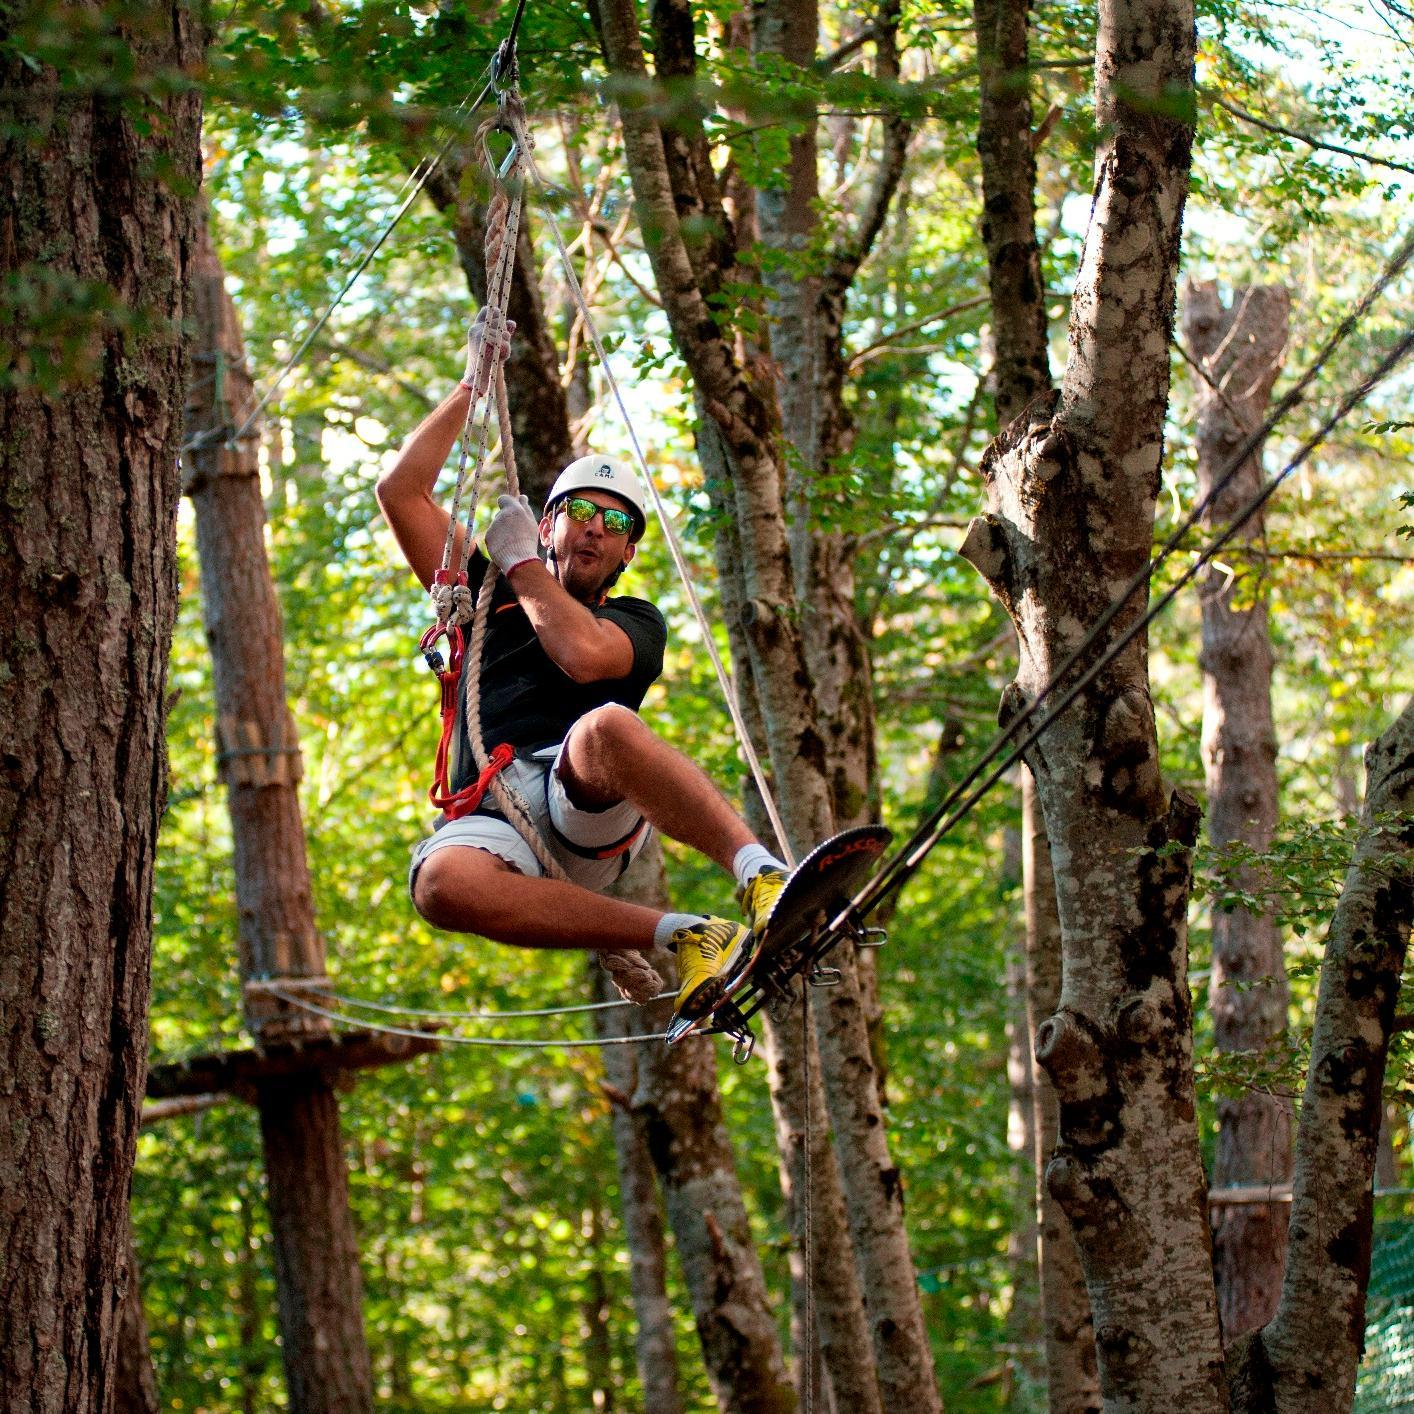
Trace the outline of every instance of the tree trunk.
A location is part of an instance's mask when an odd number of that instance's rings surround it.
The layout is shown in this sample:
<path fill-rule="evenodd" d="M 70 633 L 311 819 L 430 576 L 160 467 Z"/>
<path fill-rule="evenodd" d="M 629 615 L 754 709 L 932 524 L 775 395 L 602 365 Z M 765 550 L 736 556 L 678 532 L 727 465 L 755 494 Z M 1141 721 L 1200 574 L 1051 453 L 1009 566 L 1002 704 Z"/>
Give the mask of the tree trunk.
<path fill-rule="evenodd" d="M 1028 754 L 1043 806 L 1057 884 L 1064 966 L 1060 1007 L 1037 1031 L 1037 1058 L 1050 1075 L 1060 1102 L 1060 1141 L 1045 1178 L 1076 1232 L 1095 1321 L 1102 1394 L 1113 1410 L 1219 1409 L 1226 1398 L 1195 1123 L 1190 1001 L 1186 975 L 1186 908 L 1197 808 L 1184 796 L 1164 797 L 1142 634 L 1126 648 Z M 962 549 L 1000 596 L 1017 628 L 1022 655 L 1018 679 L 1003 696 L 1003 722 L 1041 689 L 1124 584 L 1144 570 L 1149 554 L 1161 456 L 1176 267 L 1191 151 L 1193 15 L 1185 0 L 1119 5 L 1101 4 L 1096 73 L 1100 132 L 1094 201 L 1070 319 L 1071 356 L 1059 397 L 1036 399 L 990 448 L 982 464 L 991 513 L 973 522 Z M 1113 639 L 1143 611 L 1143 596 L 1134 596 L 1107 631 Z"/>
<path fill-rule="evenodd" d="M 254 401 L 236 314 L 209 236 L 203 235 L 192 294 L 204 380 L 197 382 L 188 412 L 191 438 L 189 493 L 194 503 L 206 630 L 212 658 L 221 763 L 233 828 L 242 981 L 323 975 L 325 954 L 316 926 L 296 784 L 300 776 L 299 747 L 286 700 L 280 616 L 266 555 L 256 439 L 226 443 Z M 343 1414 L 372 1408 L 372 1378 L 362 1319 L 361 1285 L 335 1093 L 330 1077 L 314 1071 L 258 1090 L 279 1294 L 283 1354 L 292 1409 Z M 247 1023 L 258 1037 L 273 1039 L 325 1028 L 283 1001 L 247 988 Z"/>
<path fill-rule="evenodd" d="M 730 498 L 740 544 L 743 594 L 740 620 L 730 628 L 745 640 L 787 831 L 797 847 L 828 837 L 831 821 L 822 745 L 807 687 L 809 679 L 795 611 L 796 598 L 783 517 L 783 473 L 776 445 L 774 399 L 747 375 L 713 317 L 712 297 L 738 270 L 709 238 L 690 237 L 683 218 L 703 210 L 720 225 L 727 221 L 715 189 L 704 192 L 701 183 L 708 179 L 691 140 L 665 134 L 649 111 L 626 103 L 621 110 L 625 157 L 632 179 L 639 222 L 675 342 L 691 373 L 700 417 L 711 424 L 730 471 Z M 632 83 L 649 83 L 634 0 L 603 0 L 596 6 L 605 54 L 610 71 Z M 682 3 L 654 8 L 660 47 L 671 45 L 669 71 L 692 61 L 692 20 Z M 685 172 L 699 183 L 692 192 L 683 185 Z"/>
<path fill-rule="evenodd" d="M 817 723 L 802 635 L 797 624 L 795 578 L 784 528 L 784 469 L 774 432 L 775 400 L 746 375 L 733 348 L 710 317 L 710 297 L 734 271 L 730 244 L 687 240 L 683 220 L 685 207 L 715 213 L 720 205 L 699 133 L 667 134 L 646 111 L 627 105 L 622 110 L 625 150 L 649 255 L 678 349 L 691 371 L 700 419 L 699 442 L 711 444 L 703 463 L 719 455 L 726 468 L 740 564 L 740 617 L 728 626 L 744 640 L 786 828 L 798 852 L 830 834 L 832 822 L 824 744 Z M 855 1254 L 867 1302 L 884 1407 L 939 1408 L 919 1297 L 902 1221 L 902 1184 L 888 1154 L 856 971 L 847 955 L 840 964 L 844 979 L 815 1010 L 815 1025 Z M 626 0 L 607 0 L 598 7 L 604 51 L 613 72 L 638 79 L 647 78 L 635 7 Z M 660 78 L 685 78 L 694 64 L 691 17 L 684 3 L 654 7 Z M 792 44 L 802 43 L 800 28 L 792 28 Z"/>
<path fill-rule="evenodd" d="M 346 1414 L 373 1409 L 371 1370 L 362 1321 L 362 1290 L 356 1239 L 348 1203 L 347 1175 L 342 1146 L 337 1099 L 328 1077 L 310 1072 L 259 1089 L 258 1097 L 275 1262 L 282 1349 L 292 1410 Z"/>
<path fill-rule="evenodd" d="M 160 1407 L 149 1345 L 148 1330 L 143 1306 L 139 1266 L 130 1227 L 128 1235 L 126 1281 L 121 1302 L 116 1344 L 117 1350 L 113 1405 L 114 1414 L 157 1414 Z"/>
<path fill-rule="evenodd" d="M 1057 1414 L 1098 1414 L 1101 1403 L 1092 1316 L 1075 1239 L 1066 1216 L 1044 1180 L 1044 1170 L 1059 1141 L 1059 1107 L 1054 1084 L 1033 1058 L 1037 1196 L 1041 1301 L 1049 1408 Z M 1061 935 L 1049 845 L 1031 771 L 1023 766 L 1023 885 L 1026 907 L 1028 1032 L 1034 1038 L 1042 1021 L 1057 1011 L 1061 994 Z"/>
<path fill-rule="evenodd" d="M 1039 1233 L 1037 1210 L 1038 1139 L 1036 1129 L 1038 1106 L 1028 1011 L 1026 938 L 1024 930 L 1018 930 L 1006 955 L 1008 1116 L 1007 1143 L 1011 1156 L 1013 1210 L 1007 1248 L 1011 1293 L 1006 1329 L 1011 1371 L 1022 1375 L 1027 1384 L 1038 1383 L 1042 1373 L 1039 1356 L 1042 1345 L 1038 1275 Z M 1024 842 L 1019 831 L 1008 826 L 1002 864 L 1002 879 L 1013 888 L 1021 883 Z"/>
<path fill-rule="evenodd" d="M 813 1030 L 805 1034 L 792 1014 L 777 1024 L 767 1010 L 762 1014 L 769 1085 L 783 1185 L 791 1217 L 794 1242 L 792 1268 L 798 1380 L 803 1384 L 808 1346 L 814 1339 L 838 1407 L 866 1414 L 880 1407 L 870 1330 L 845 1214 L 845 1201 L 838 1160 L 830 1140 L 818 1048 Z M 732 521 L 725 517 L 715 547 L 723 612 L 729 623 L 735 621 L 742 596 L 738 540 Z M 731 634 L 733 668 L 747 725 L 759 747 L 763 739 L 756 696 L 745 689 L 753 682 L 751 660 L 739 634 Z M 709 486 L 726 487 L 729 472 L 712 427 L 705 423 L 699 432 L 698 449 Z M 811 1220 L 808 1233 L 804 1220 L 806 1133 L 809 1133 Z M 808 1242 L 812 1257 L 813 1289 L 807 1302 L 803 1256 Z M 759 832 L 765 818 L 758 803 L 748 805 L 748 819 Z M 810 1086 L 806 1093 L 806 1050 L 810 1051 Z M 807 1304 L 814 1307 L 813 1337 L 806 1315 Z M 723 509 L 723 493 L 715 492 L 714 509 Z"/>
<path fill-rule="evenodd" d="M 990 387 L 998 424 L 1006 428 L 1037 397 L 1052 389 L 1044 290 L 1035 225 L 1035 168 L 1029 83 L 1029 6 L 1025 0 L 975 0 L 973 14 L 980 77 L 977 146 L 983 186 L 982 238 L 987 252 L 994 357 Z M 1050 1078 L 1034 1058 L 1034 1042 L 1041 1025 L 1061 1004 L 1062 945 L 1050 848 L 1031 770 L 1021 767 L 1022 862 L 1026 939 L 1026 1022 L 1034 1104 L 1035 1188 L 1041 1311 L 1049 1408 L 1059 1414 L 1081 1414 L 1101 1407 L 1092 1315 L 1070 1223 L 1042 1177 L 1059 1138 L 1059 1104 Z"/>
<path fill-rule="evenodd" d="M 74 22 L 102 29 L 132 57 L 131 87 L 104 93 L 30 59 L 28 25 L 53 22 L 42 9 L 11 14 L 0 78 L 8 97 L 0 151 L 8 198 L 0 256 L 7 292 L 7 366 L 0 388 L 0 494 L 7 511 L 0 537 L 0 723 L 0 1029 L 4 1034 L 5 1155 L 0 1165 L 0 1379 L 9 1410 L 86 1414 L 112 1404 L 127 1229 L 127 1207 L 146 1066 L 153 852 L 167 782 L 163 738 L 167 662 L 176 602 L 175 524 L 188 269 L 200 172 L 200 94 L 164 76 L 201 67 L 204 35 L 184 4 L 159 5 L 143 19 L 80 0 Z"/>
<path fill-rule="evenodd" d="M 1270 846 L 1278 820 L 1277 747 L 1271 704 L 1272 650 L 1265 600 L 1250 567 L 1235 574 L 1214 564 L 1202 581 L 1203 742 L 1210 842 L 1216 849 L 1236 842 L 1261 852 Z M 1290 297 L 1283 287 L 1250 287 L 1235 292 L 1231 307 L 1223 307 L 1215 281 L 1188 284 L 1183 311 L 1184 335 L 1205 376 L 1197 379 L 1198 494 L 1205 498 L 1246 437 L 1261 424 L 1286 345 Z M 1211 1000 L 1216 1048 L 1222 1052 L 1260 1052 L 1285 1032 L 1288 996 L 1280 933 L 1274 917 L 1236 908 L 1213 914 Z M 1284 1265 L 1288 1204 L 1219 1204 L 1211 1214 L 1219 1306 L 1226 1341 L 1263 1325 L 1275 1314 Z M 1288 1101 L 1253 1090 L 1238 1099 L 1219 1101 L 1219 1135 L 1213 1173 L 1214 1188 L 1286 1183 L 1291 1174 L 1291 1111 Z M 1264 481 L 1260 453 L 1253 453 L 1203 517 L 1205 530 L 1224 526 Z M 1261 512 L 1247 520 L 1233 546 L 1251 542 L 1265 534 Z M 1240 882 L 1255 883 L 1247 870 Z"/>
<path fill-rule="evenodd" d="M 1026 0 L 974 0 L 973 14 L 980 82 L 977 145 L 983 185 L 982 238 L 986 249 L 994 350 L 995 404 L 999 426 L 1006 427 L 1034 397 L 1051 389 L 1045 297 L 1035 225 L 1036 168 L 1032 143 L 1032 115 L 1029 88 L 1029 5 Z"/>
<path fill-rule="evenodd" d="M 794 1405 L 760 1264 L 753 1244 L 718 1093 L 713 1042 L 694 1037 L 671 1048 L 655 1043 L 610 1049 L 631 1053 L 637 1069 L 633 1089 L 621 1086 L 658 1175 L 679 1258 L 692 1303 L 709 1382 L 723 1414 L 780 1414 Z M 641 900 L 664 899 L 661 855 L 654 850 L 634 862 L 618 893 Z M 597 1014 L 605 1025 L 638 1035 L 662 1031 L 671 1008 L 667 1002 Z"/>
<path fill-rule="evenodd" d="M 604 1084 L 610 1103 L 625 1240 L 628 1248 L 630 1285 L 637 1322 L 635 1353 L 645 1409 L 669 1414 L 680 1414 L 683 1409 L 674 1331 L 673 1312 L 667 1292 L 667 1258 L 663 1211 L 658 1195 L 645 1124 L 633 1108 L 633 1097 L 638 1085 L 638 1045 L 616 1045 L 603 1048 Z M 617 893 L 624 898 L 635 894 L 635 884 L 657 895 L 661 857 L 656 864 L 645 858 L 638 860 Z M 601 1037 L 616 1038 L 633 1034 L 631 1008 L 621 1007 L 596 1013 L 596 1031 Z M 600 1001 L 620 1001 L 608 975 L 595 964 L 590 968 Z"/>
<path fill-rule="evenodd" d="M 1372 1184 L 1383 1105 L 1382 1086 L 1414 907 L 1414 700 L 1395 723 L 1366 753 L 1367 791 L 1355 853 L 1327 936 L 1307 1078 L 1298 1129 L 1286 1268 L 1277 1315 L 1265 1328 L 1235 1342 L 1228 1353 L 1233 1409 L 1243 1414 L 1275 1409 L 1284 1414 L 1337 1414 L 1352 1408 L 1357 1367 L 1362 1353 L 1373 1213 Z"/>

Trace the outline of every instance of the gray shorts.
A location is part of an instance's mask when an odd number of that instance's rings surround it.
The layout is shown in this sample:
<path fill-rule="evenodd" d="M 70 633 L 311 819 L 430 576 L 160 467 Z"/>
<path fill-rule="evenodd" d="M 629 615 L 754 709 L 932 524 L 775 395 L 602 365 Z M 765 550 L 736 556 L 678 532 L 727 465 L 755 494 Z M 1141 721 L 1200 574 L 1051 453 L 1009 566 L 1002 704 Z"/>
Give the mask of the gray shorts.
<path fill-rule="evenodd" d="M 541 836 L 570 881 L 599 892 L 615 882 L 648 841 L 652 831 L 635 808 L 624 801 L 600 811 L 581 810 L 569 800 L 558 770 L 565 742 L 536 751 L 530 759 L 516 758 L 503 774 L 527 802 Z M 506 861 L 521 874 L 534 878 L 543 875 L 540 863 L 512 824 L 498 816 L 475 814 L 440 824 L 431 835 L 419 842 L 413 850 L 408 883 L 412 892 L 421 863 L 438 850 L 458 846 L 482 849 Z M 632 836 L 631 844 L 602 858 L 598 852 L 610 849 Z"/>

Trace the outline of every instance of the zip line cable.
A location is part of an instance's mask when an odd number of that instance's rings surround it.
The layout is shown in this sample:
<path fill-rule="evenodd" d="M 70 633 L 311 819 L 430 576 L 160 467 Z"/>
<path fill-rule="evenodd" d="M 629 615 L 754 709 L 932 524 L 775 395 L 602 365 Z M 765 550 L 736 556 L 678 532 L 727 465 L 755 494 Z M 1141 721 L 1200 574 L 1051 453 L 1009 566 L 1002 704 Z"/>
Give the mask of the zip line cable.
<path fill-rule="evenodd" d="M 304 356 L 310 346 L 408 211 L 461 131 L 461 124 L 456 121 L 464 113 L 479 108 L 493 88 L 495 59 L 482 73 L 491 75 L 474 99 L 468 94 L 453 111 L 451 132 L 435 152 L 424 156 L 399 188 L 400 204 L 376 235 L 362 250 L 355 266 L 333 299 L 310 327 L 297 346 L 284 362 L 239 427 L 225 439 L 227 445 L 238 443 L 249 431 L 266 406 Z M 210 440 L 209 435 L 202 441 L 194 439 L 183 446 L 182 450 L 192 450 Z"/>
<path fill-rule="evenodd" d="M 272 978 L 262 981 L 261 990 L 270 992 L 286 999 L 294 992 L 311 994 L 340 1007 L 364 1010 L 386 1015 L 445 1021 L 503 1021 L 603 1011 L 639 1005 L 626 999 L 523 1010 L 497 1011 L 464 1011 L 429 1009 L 387 1004 L 334 991 L 321 982 L 314 984 L 309 980 L 297 978 L 284 979 Z M 675 995 L 672 991 L 665 991 L 649 1001 L 669 999 Z"/>
<path fill-rule="evenodd" d="M 960 783 L 952 789 L 884 869 L 862 888 L 839 918 L 852 911 L 864 915 L 901 888 L 915 875 L 926 856 L 1048 729 L 1126 646 L 1156 618 L 1197 574 L 1224 547 L 1355 406 L 1414 349 L 1413 328 L 1381 360 L 1372 373 L 1342 398 L 1337 406 L 1279 473 L 1272 477 L 1133 625 L 1124 631 L 1066 691 L 1038 725 L 964 798 L 964 793 L 1032 717 L 1132 595 L 1134 584 L 1102 615 L 1079 646 L 1027 706 L 997 738 Z M 1191 526 L 1192 521 L 1231 480 L 1251 450 L 1244 446 L 1232 466 L 1138 578 L 1147 579 Z M 1403 260 L 1414 254 L 1413 241 L 1404 247 Z M 961 799 L 962 803 L 948 815 L 949 809 Z"/>
<path fill-rule="evenodd" d="M 437 1032 L 351 1018 L 338 1011 L 323 1008 L 296 995 L 282 995 L 293 1006 L 311 1014 L 322 1017 L 343 1026 L 384 1034 L 424 1040 L 429 1039 L 448 1044 L 502 1048 L 555 1049 L 597 1048 L 602 1046 L 635 1044 L 666 1039 L 666 1032 L 618 1037 L 553 1039 L 543 1038 L 524 1039 L 468 1036 L 456 1033 L 442 1034 Z"/>
<path fill-rule="evenodd" d="M 1155 555 L 1131 578 L 1033 700 L 1001 731 L 965 776 L 923 820 L 910 839 L 860 893 L 870 897 L 869 908 L 893 888 L 886 886 L 894 871 L 981 775 L 988 765 L 1023 728 L 1139 589 L 1148 585 L 1155 571 L 1163 564 L 1242 469 L 1243 464 L 1302 397 L 1310 383 L 1369 310 L 1371 306 L 1414 256 L 1414 233 L 1410 234 L 1351 313 L 1343 320 L 1293 387 L 1283 396 L 1266 420 L 1240 444 L 1214 485 L 1164 541 Z"/>

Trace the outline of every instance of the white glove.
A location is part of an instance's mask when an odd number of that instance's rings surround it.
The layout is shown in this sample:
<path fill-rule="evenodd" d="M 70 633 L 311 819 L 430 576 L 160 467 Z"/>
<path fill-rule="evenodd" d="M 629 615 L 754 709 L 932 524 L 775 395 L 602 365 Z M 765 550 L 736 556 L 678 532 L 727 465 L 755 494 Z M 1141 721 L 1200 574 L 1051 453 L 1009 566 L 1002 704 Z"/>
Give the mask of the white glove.
<path fill-rule="evenodd" d="M 487 309 L 483 307 L 470 325 L 468 334 L 466 363 L 461 385 L 478 394 L 484 394 L 490 386 L 491 378 L 498 360 L 503 360 L 507 356 L 516 326 L 514 321 L 505 320 L 502 333 L 488 332 Z M 479 347 L 483 340 L 489 345 L 483 360 L 479 387 L 473 384 Z"/>
<path fill-rule="evenodd" d="M 485 534 L 486 552 L 505 576 L 509 576 L 517 566 L 531 560 L 538 560 L 539 537 L 538 522 L 525 495 L 514 497 L 503 494 L 498 497 L 498 509 Z"/>

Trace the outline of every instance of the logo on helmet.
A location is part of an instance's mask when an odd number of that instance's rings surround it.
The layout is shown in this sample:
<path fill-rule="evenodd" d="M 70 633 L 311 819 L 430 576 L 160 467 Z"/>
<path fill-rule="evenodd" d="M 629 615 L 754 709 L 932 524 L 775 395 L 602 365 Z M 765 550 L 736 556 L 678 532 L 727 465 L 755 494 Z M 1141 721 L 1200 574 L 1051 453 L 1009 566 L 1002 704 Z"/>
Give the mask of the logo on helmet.
<path fill-rule="evenodd" d="M 598 469 L 596 475 L 601 478 L 609 479 L 613 479 L 613 469 L 610 464 L 604 463 Z"/>

